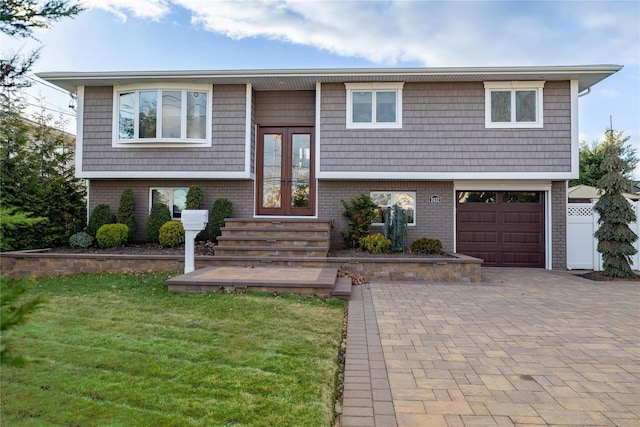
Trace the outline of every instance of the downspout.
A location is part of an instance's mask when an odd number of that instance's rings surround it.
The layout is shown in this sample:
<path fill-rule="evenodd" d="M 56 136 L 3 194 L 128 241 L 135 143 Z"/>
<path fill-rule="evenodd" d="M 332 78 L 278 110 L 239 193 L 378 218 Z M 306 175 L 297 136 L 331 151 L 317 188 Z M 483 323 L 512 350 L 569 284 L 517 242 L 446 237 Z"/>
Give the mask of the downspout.
<path fill-rule="evenodd" d="M 589 87 L 585 90 L 587 91 L 584 91 L 578 94 L 578 97 L 582 97 L 590 94 L 591 92 L 591 87 Z"/>

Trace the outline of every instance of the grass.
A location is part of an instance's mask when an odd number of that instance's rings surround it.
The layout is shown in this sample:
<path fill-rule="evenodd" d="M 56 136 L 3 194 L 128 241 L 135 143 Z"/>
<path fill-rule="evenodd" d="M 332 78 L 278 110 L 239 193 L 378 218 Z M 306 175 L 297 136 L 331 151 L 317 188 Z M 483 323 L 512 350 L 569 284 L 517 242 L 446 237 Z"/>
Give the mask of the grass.
<path fill-rule="evenodd" d="M 204 294 L 169 293 L 165 284 L 167 274 L 101 274 L 38 279 L 27 296 L 42 295 L 45 301 L 24 325 L 12 331 L 9 337 L 16 351 L 34 360 L 23 367 L 3 366 L 0 379 L 1 405 L 0 419 L 3 425 L 28 426 L 330 426 L 332 422 L 340 340 L 345 301 L 281 295 L 208 293 Z"/>

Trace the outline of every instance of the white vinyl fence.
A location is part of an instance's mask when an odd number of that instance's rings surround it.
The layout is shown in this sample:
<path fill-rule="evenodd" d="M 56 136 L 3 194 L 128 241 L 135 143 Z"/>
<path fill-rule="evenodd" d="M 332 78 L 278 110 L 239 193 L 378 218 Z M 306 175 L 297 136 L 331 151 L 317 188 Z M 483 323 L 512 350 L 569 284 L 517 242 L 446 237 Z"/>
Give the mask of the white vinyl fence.
<path fill-rule="evenodd" d="M 574 269 L 585 269 L 597 271 L 602 271 L 602 259 L 601 254 L 597 252 L 597 241 L 593 235 L 598 228 L 598 215 L 594 208 L 595 202 L 591 203 L 567 203 L 567 268 L 571 270 Z M 640 270 L 640 252 L 632 257 L 632 268 L 635 270 Z M 631 224 L 630 227 L 636 234 L 640 235 L 640 224 L 636 222 Z M 637 218 L 640 208 L 640 202 L 630 202 L 636 213 Z M 640 250 L 640 241 L 636 241 L 634 245 L 637 250 Z"/>

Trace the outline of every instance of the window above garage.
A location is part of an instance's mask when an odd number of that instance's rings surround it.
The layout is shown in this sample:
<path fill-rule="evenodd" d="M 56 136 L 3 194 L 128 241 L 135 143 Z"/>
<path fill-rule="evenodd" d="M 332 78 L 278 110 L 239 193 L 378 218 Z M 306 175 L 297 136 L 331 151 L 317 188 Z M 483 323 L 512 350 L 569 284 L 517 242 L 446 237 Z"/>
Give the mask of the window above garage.
<path fill-rule="evenodd" d="M 347 94 L 347 104 L 346 109 L 347 113 L 346 122 L 347 129 L 381 129 L 402 128 L 402 93 L 403 83 L 345 83 Z"/>
<path fill-rule="evenodd" d="M 534 82 L 485 82 L 485 128 L 543 128 L 543 91 L 544 81 L 536 81 Z"/>

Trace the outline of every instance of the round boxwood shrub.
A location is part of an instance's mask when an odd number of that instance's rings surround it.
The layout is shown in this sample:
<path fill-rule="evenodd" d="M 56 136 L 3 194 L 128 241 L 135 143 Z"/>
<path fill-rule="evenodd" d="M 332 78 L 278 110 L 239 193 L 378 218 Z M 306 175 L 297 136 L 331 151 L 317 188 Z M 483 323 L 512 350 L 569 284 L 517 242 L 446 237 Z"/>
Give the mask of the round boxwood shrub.
<path fill-rule="evenodd" d="M 99 228 L 96 234 L 96 241 L 101 248 L 111 248 L 121 246 L 126 243 L 129 232 L 128 226 L 124 224 L 106 224 Z"/>
<path fill-rule="evenodd" d="M 383 253 L 387 251 L 391 248 L 392 243 L 390 239 L 385 238 L 381 233 L 376 233 L 371 235 L 363 237 L 359 239 L 359 244 L 360 248 L 372 253 L 377 254 Z"/>
<path fill-rule="evenodd" d="M 93 243 L 95 239 L 89 234 L 85 232 L 79 232 L 70 236 L 69 245 L 74 248 L 86 248 L 90 247 Z"/>
<path fill-rule="evenodd" d="M 169 221 L 162 225 L 159 231 L 159 242 L 161 246 L 166 247 L 174 247 L 184 243 L 185 241 L 185 233 L 183 225 L 180 221 Z"/>
<path fill-rule="evenodd" d="M 172 220 L 171 214 L 167 205 L 160 203 L 155 203 L 152 207 L 147 223 L 146 234 L 146 240 L 149 242 L 153 242 L 157 243 L 159 238 L 159 232 L 161 227 L 167 222 Z"/>
<path fill-rule="evenodd" d="M 93 210 L 89 218 L 88 224 L 86 232 L 91 236 L 96 237 L 97 230 L 102 226 L 106 224 L 111 224 L 115 222 L 115 216 L 111 213 L 109 205 L 103 204 L 98 204 Z"/>
<path fill-rule="evenodd" d="M 442 244 L 440 240 L 437 239 L 421 238 L 414 241 L 411 245 L 411 250 L 413 253 L 426 254 L 440 254 L 442 248 Z"/>

